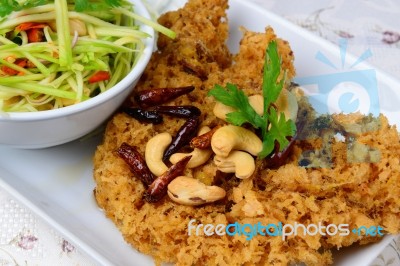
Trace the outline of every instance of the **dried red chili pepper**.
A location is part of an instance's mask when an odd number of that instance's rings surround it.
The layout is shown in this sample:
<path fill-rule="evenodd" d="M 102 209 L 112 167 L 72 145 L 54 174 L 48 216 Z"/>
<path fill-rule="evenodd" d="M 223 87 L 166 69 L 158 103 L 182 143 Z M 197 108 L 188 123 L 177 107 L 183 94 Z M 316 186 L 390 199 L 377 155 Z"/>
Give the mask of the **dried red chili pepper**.
<path fill-rule="evenodd" d="M 198 130 L 199 124 L 200 126 L 200 121 L 198 116 L 190 118 L 189 118 L 180 128 L 170 144 L 165 151 L 163 157 L 163 161 L 166 162 L 169 158 L 170 156 L 176 152 L 181 148 L 186 145 L 189 144 L 190 140 L 195 136 Z"/>
<path fill-rule="evenodd" d="M 155 179 L 155 177 L 148 168 L 146 163 L 143 157 L 140 153 L 135 146 L 132 146 L 124 142 L 117 150 L 118 155 L 128 164 L 132 173 L 139 179 L 143 182 L 146 187 L 152 184 Z"/>
<path fill-rule="evenodd" d="M 140 91 L 135 94 L 134 98 L 139 106 L 144 107 L 149 107 L 159 105 L 165 103 L 190 92 L 196 88 L 193 86 L 184 86 L 186 87 L 168 88 L 160 88 L 144 90 Z"/>
<path fill-rule="evenodd" d="M 209 131 L 199 136 L 194 137 L 190 142 L 190 147 L 193 148 L 203 149 L 207 149 L 211 147 L 211 140 L 212 136 L 215 132 L 220 126 L 217 126 L 215 127 Z"/>
<path fill-rule="evenodd" d="M 279 151 L 279 145 L 276 141 L 275 145 L 274 152 L 266 158 L 267 167 L 273 169 L 277 168 L 284 164 L 288 156 L 291 152 L 294 145 L 295 139 L 293 136 L 289 141 L 289 142 L 285 149 L 281 151 Z"/>
<path fill-rule="evenodd" d="M 200 109 L 194 106 L 186 105 L 188 106 L 159 106 L 155 107 L 155 110 L 160 113 L 169 115 L 182 118 L 188 118 L 196 116 L 199 116 L 201 113 Z"/>
<path fill-rule="evenodd" d="M 158 201 L 162 199 L 167 193 L 168 184 L 174 179 L 178 176 L 183 175 L 186 166 L 192 156 L 191 155 L 183 158 L 175 164 L 170 167 L 165 173 L 155 179 L 154 181 L 148 188 L 144 194 L 144 199 L 148 202 L 153 203 Z"/>
<path fill-rule="evenodd" d="M 124 112 L 130 116 L 138 120 L 138 121 L 156 124 L 159 124 L 163 122 L 163 119 L 161 115 L 156 111 L 149 111 L 141 109 L 142 108 L 137 108 L 123 107 L 122 110 Z"/>

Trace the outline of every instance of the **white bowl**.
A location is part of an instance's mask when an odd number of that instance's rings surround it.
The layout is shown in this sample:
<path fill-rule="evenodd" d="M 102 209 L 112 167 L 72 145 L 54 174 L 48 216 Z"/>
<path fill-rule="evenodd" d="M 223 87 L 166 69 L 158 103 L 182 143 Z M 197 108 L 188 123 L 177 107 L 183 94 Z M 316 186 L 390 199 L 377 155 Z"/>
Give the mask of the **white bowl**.
<path fill-rule="evenodd" d="M 130 93 L 135 86 L 149 61 L 152 54 L 155 43 L 155 34 L 153 29 L 149 26 L 143 25 L 140 29 L 152 36 L 144 40 L 145 48 L 143 53 L 131 72 L 112 88 L 86 101 L 73 105 L 53 110 L 34 112 L 12 112 L 0 114 L 0 145 L 6 145 L 18 148 L 27 148 L 32 149 L 49 147 L 65 143 L 79 138 L 89 133 L 95 129 L 108 119 Z M 135 12 L 149 19 L 150 15 L 141 1 L 131 0 L 135 8 Z"/>

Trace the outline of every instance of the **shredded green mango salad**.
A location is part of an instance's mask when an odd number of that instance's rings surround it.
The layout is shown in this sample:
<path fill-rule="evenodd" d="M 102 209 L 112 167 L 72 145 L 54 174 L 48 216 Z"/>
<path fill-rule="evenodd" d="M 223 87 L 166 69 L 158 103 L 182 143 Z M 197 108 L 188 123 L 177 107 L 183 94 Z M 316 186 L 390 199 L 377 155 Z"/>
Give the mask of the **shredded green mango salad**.
<path fill-rule="evenodd" d="M 149 37 L 147 33 L 140 31 L 137 21 L 147 25 L 171 38 L 175 38 L 175 33 L 151 20 L 145 18 L 135 13 L 132 3 L 122 0 L 77 0 L 73 1 L 61 0 L 52 1 L 46 0 L 27 0 L 23 1 L 9 0 L 0 0 L 0 112 L 23 112 L 47 110 L 55 109 L 81 102 L 93 97 L 109 89 L 125 77 L 132 69 L 143 52 L 145 39 Z"/>

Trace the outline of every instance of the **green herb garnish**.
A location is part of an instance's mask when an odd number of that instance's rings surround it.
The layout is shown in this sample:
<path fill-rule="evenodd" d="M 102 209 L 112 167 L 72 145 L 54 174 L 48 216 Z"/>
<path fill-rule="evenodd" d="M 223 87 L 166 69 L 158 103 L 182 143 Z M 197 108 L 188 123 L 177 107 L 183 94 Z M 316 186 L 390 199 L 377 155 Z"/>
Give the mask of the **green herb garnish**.
<path fill-rule="evenodd" d="M 238 89 L 236 85 L 231 84 L 227 84 L 225 88 L 217 84 L 207 95 L 214 96 L 216 100 L 228 106 L 234 107 L 236 111 L 227 114 L 227 121 L 234 125 L 240 126 L 246 123 L 250 123 L 255 129 L 260 129 L 263 142 L 263 150 L 257 155 L 262 159 L 266 157 L 273 151 L 277 143 L 281 152 L 289 143 L 288 137 L 294 136 L 296 129 L 295 123 L 291 119 L 287 120 L 283 112 L 278 113 L 275 106 L 273 104 L 278 98 L 283 88 L 285 81 L 285 76 L 279 81 L 281 70 L 281 59 L 279 56 L 276 42 L 272 40 L 267 47 L 264 66 L 262 87 L 264 102 L 264 110 L 263 115 L 258 115 L 249 102 L 248 98 L 242 90 Z"/>
<path fill-rule="evenodd" d="M 27 0 L 23 1 L 9 0 L 0 0 L 0 17 L 4 17 L 10 14 L 14 11 L 18 11 L 29 8 L 41 6 L 47 4 L 53 3 L 56 1 L 44 0 Z M 72 2 L 74 2 L 75 6 L 75 10 L 79 12 L 88 11 L 104 11 L 113 8 L 122 6 L 122 1 L 120 0 L 76 0 Z"/>

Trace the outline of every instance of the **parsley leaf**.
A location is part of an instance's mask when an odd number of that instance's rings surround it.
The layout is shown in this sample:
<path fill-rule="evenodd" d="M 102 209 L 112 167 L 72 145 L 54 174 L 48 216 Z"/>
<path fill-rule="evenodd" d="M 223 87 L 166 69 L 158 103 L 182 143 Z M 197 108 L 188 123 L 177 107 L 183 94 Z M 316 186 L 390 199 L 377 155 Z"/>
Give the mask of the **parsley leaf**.
<path fill-rule="evenodd" d="M 288 136 L 293 136 L 296 131 L 296 126 L 292 120 L 286 120 L 285 115 L 282 111 L 279 116 L 275 109 L 271 107 L 268 118 L 271 125 L 270 129 L 268 130 L 263 138 L 263 149 L 259 155 L 260 158 L 264 158 L 268 156 L 274 149 L 275 145 L 275 141 L 277 141 L 279 145 L 279 150 L 282 151 L 289 143 Z"/>
<path fill-rule="evenodd" d="M 227 114 L 227 121 L 235 125 L 240 126 L 245 123 L 249 123 L 255 128 L 261 130 L 263 145 L 263 150 L 257 155 L 262 159 L 266 157 L 273 152 L 275 145 L 279 145 L 279 150 L 282 151 L 289 143 L 288 137 L 294 136 L 296 130 L 296 126 L 292 120 L 287 120 L 283 112 L 278 113 L 273 104 L 278 98 L 283 88 L 285 80 L 285 74 L 278 83 L 281 72 L 281 60 L 278 51 L 276 42 L 272 40 L 267 47 L 263 72 L 263 80 L 262 87 L 264 102 L 264 110 L 263 115 L 258 115 L 249 102 L 248 98 L 242 90 L 238 89 L 236 85 L 228 83 L 225 88 L 217 84 L 207 95 L 214 96 L 216 100 L 228 106 L 235 108 L 236 110 Z"/>
<path fill-rule="evenodd" d="M 281 65 L 281 60 L 278 53 L 277 47 L 277 43 L 275 41 L 271 41 L 266 51 L 264 67 L 262 88 L 264 99 L 264 113 L 268 107 L 277 100 L 282 89 L 284 84 L 285 78 L 282 78 L 278 84 L 277 81 L 280 75 Z"/>
<path fill-rule="evenodd" d="M 262 118 L 258 115 L 250 104 L 248 98 L 243 91 L 238 89 L 235 85 L 228 83 L 225 90 L 221 85 L 216 85 L 214 89 L 209 92 L 208 96 L 214 96 L 217 100 L 226 105 L 236 108 L 238 110 L 227 114 L 227 121 L 234 125 L 240 126 L 247 122 L 251 124 L 253 127 L 258 128 L 260 123 L 264 123 L 263 122 Z"/>

